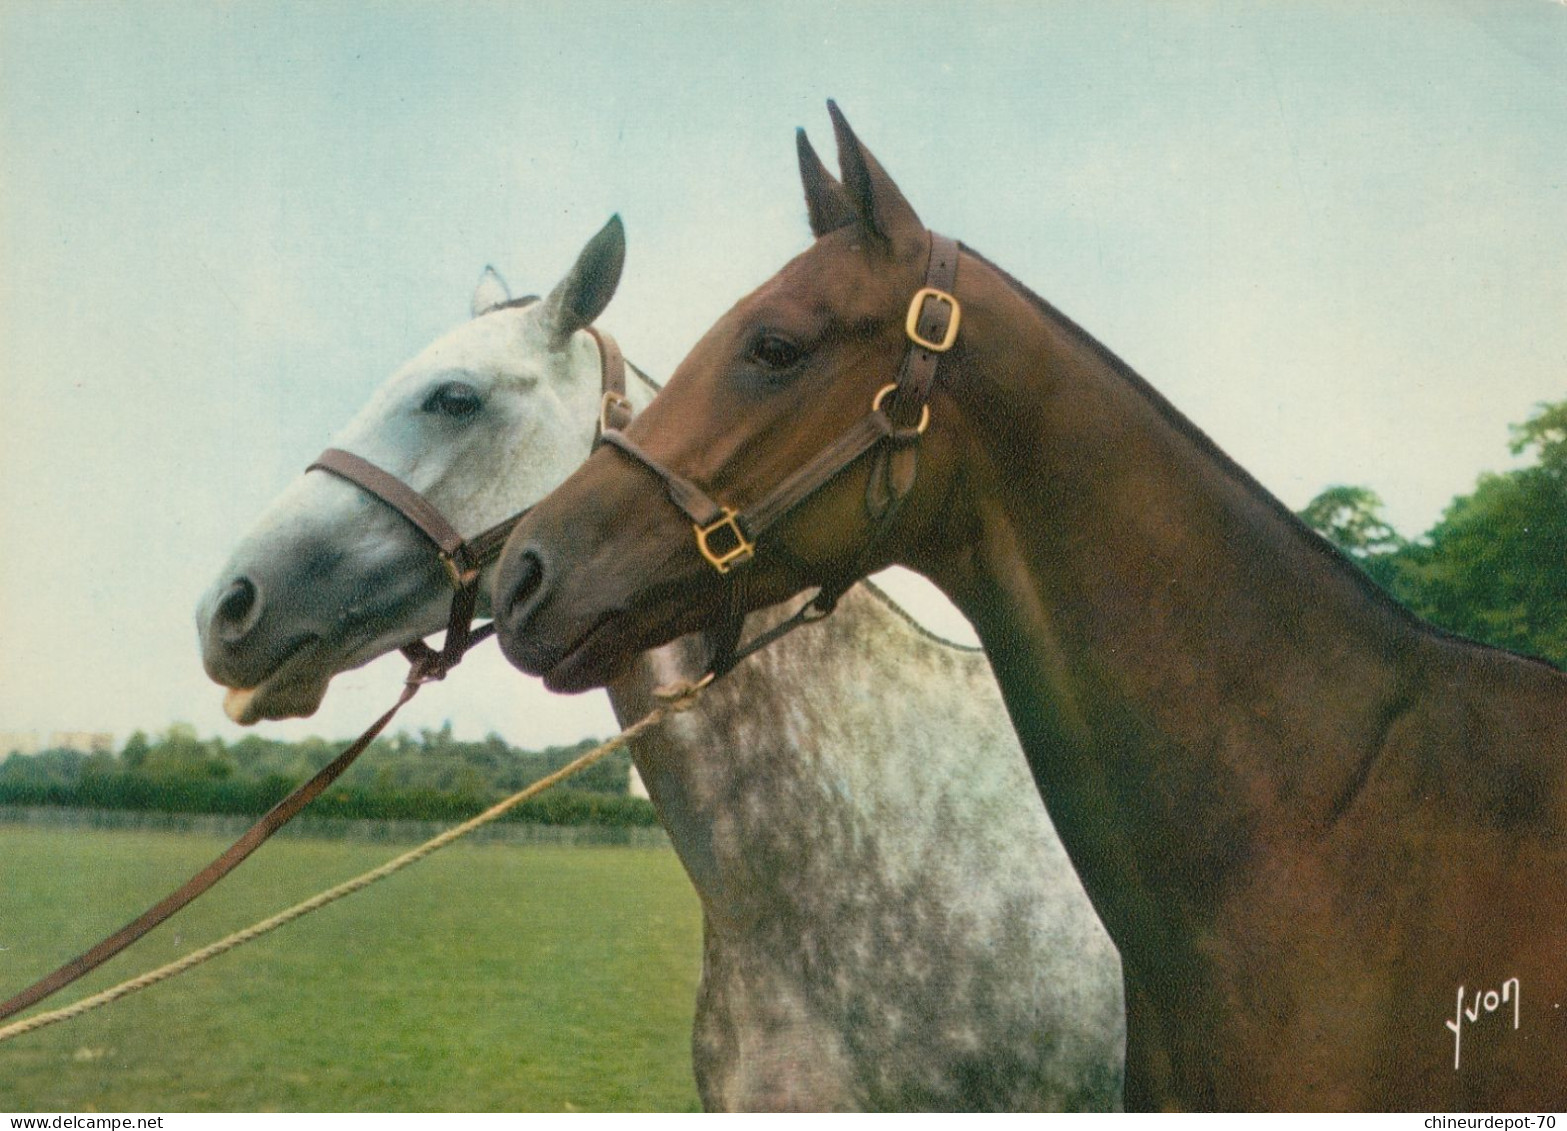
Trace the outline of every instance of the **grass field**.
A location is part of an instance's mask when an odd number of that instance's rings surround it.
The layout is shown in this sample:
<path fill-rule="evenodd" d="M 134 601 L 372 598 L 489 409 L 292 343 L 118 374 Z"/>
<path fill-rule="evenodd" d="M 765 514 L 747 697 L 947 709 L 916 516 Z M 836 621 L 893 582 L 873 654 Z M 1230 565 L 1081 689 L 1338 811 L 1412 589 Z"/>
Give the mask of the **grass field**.
<path fill-rule="evenodd" d="M 660 849 L 459 844 L 398 875 L 193 971 L 88 1015 L 0 1044 L 0 1111 L 418 1111 L 695 1110 L 688 1035 L 700 956 L 700 909 L 672 851 Z M 138 913 L 206 862 L 226 842 L 207 836 L 150 832 L 0 828 L 0 998 L 10 995 Z M 294 840 L 273 842 L 196 904 L 53 1002 L 54 1008 L 190 951 L 397 854 L 386 846 Z"/>

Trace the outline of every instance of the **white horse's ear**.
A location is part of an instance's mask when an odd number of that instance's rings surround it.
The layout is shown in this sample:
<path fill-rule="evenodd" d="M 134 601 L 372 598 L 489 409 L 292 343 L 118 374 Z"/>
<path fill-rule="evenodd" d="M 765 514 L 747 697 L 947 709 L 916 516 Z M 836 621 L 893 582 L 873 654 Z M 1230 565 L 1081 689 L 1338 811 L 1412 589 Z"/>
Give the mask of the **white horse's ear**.
<path fill-rule="evenodd" d="M 616 213 L 586 245 L 572 268 L 545 299 L 542 317 L 549 334 L 549 342 L 552 349 L 562 348 L 576 331 L 590 325 L 602 312 L 614 295 L 623 269 L 625 253 L 625 233 L 620 217 Z"/>
<path fill-rule="evenodd" d="M 512 296 L 506 282 L 492 266 L 486 266 L 477 285 L 471 301 L 471 316 L 477 317 L 497 308 L 510 300 Z"/>

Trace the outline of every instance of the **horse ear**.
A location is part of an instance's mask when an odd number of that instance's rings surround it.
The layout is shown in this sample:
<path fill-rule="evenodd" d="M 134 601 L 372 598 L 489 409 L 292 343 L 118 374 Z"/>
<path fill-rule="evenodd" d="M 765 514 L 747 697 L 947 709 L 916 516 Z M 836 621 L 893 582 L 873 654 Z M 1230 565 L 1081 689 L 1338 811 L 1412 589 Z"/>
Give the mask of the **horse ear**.
<path fill-rule="evenodd" d="M 797 154 L 812 233 L 818 238 L 855 222 L 856 214 L 842 185 L 827 170 L 811 145 L 804 129 L 797 129 Z"/>
<path fill-rule="evenodd" d="M 470 304 L 471 316 L 475 318 L 497 308 L 510 300 L 512 296 L 508 287 L 504 280 L 492 266 L 486 266 L 477 285 Z"/>
<path fill-rule="evenodd" d="M 544 300 L 542 316 L 549 333 L 551 349 L 561 349 L 576 331 L 590 325 L 603 311 L 615 293 L 623 269 L 625 253 L 625 233 L 620 217 L 616 213 L 585 246 L 573 267 Z"/>
<path fill-rule="evenodd" d="M 889 244 L 899 244 L 911 238 L 924 239 L 925 229 L 914 210 L 880 164 L 855 136 L 835 102 L 829 100 L 828 109 L 834 126 L 845 193 L 863 229 Z"/>

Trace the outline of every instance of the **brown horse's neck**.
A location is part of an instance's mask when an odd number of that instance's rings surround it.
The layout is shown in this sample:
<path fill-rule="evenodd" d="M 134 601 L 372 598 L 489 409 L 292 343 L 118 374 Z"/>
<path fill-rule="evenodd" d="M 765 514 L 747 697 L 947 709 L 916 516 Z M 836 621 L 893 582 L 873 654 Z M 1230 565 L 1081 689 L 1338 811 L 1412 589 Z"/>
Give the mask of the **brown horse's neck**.
<path fill-rule="evenodd" d="M 940 380 L 960 421 L 951 452 L 963 451 L 952 498 L 965 500 L 943 529 L 962 529 L 962 544 L 910 563 L 932 575 L 971 619 L 987 648 L 1047 804 L 1113 935 L 1154 939 L 1196 930 L 1223 908 L 1234 886 L 1252 882 L 1271 842 L 1321 835 L 1350 804 L 1387 729 L 1401 711 L 1428 636 L 1142 382 L 1074 325 L 982 261 L 969 258 L 959 276 L 966 309 L 962 353 L 953 355 Z"/>

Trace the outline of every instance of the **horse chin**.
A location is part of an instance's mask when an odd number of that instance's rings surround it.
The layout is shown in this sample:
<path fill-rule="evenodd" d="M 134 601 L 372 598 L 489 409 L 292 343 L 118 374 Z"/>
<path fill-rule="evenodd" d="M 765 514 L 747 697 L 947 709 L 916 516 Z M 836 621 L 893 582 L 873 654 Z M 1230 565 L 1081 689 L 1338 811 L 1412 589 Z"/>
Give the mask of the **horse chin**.
<path fill-rule="evenodd" d="M 619 609 L 604 612 L 595 623 L 572 644 L 560 651 L 535 643 L 518 645 L 517 639 L 502 637 L 502 646 L 513 665 L 540 676 L 546 688 L 555 693 L 576 694 L 606 686 L 625 673 L 640 654 L 688 634 L 709 627 L 700 608 L 668 601 L 634 611 Z M 532 667 L 519 662 L 519 658 L 528 660 Z"/>
<path fill-rule="evenodd" d="M 315 677 L 301 678 L 300 673 L 292 673 L 288 680 L 269 680 L 253 688 L 230 688 L 224 696 L 223 709 L 229 719 L 240 726 L 251 726 L 260 721 L 310 717 L 320 707 L 331 678 L 330 673 Z"/>
<path fill-rule="evenodd" d="M 613 641 L 605 639 L 609 635 L 597 629 L 542 675 L 544 686 L 553 693 L 576 694 L 603 687 L 623 671 L 635 653 L 629 653 L 615 647 Z"/>
<path fill-rule="evenodd" d="M 275 720 L 310 717 L 318 709 L 327 689 L 327 680 L 314 687 L 295 686 L 284 689 L 262 687 L 247 689 L 229 689 L 224 698 L 223 707 L 225 714 L 238 725 L 251 726 L 263 720 Z"/>
<path fill-rule="evenodd" d="M 560 656 L 546 663 L 540 674 L 547 689 L 556 693 L 577 694 L 605 686 L 622 673 L 643 648 L 625 614 L 607 613 Z"/>
<path fill-rule="evenodd" d="M 300 637 L 279 663 L 254 686 L 234 687 L 232 674 L 222 671 L 208 673 L 226 689 L 222 710 L 229 719 L 240 726 L 251 726 L 260 721 L 310 717 L 319 709 L 332 679 L 340 673 L 364 666 L 406 642 L 406 634 L 365 634 L 328 641 L 313 632 Z"/>

